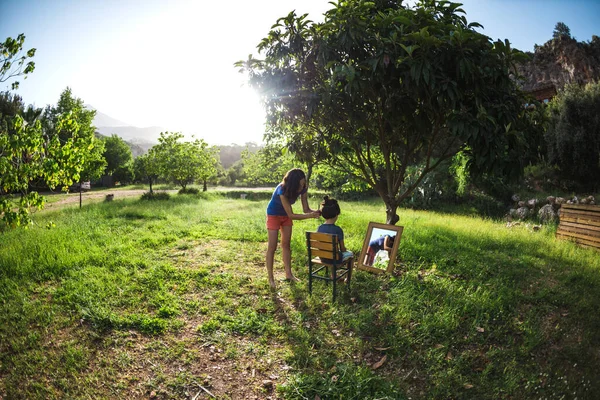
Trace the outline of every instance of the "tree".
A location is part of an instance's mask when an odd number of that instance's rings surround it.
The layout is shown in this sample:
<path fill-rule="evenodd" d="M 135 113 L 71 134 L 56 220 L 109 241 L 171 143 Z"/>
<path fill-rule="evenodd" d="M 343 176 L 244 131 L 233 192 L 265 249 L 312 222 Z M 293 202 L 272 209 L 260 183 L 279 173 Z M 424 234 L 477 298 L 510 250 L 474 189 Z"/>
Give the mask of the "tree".
<path fill-rule="evenodd" d="M 104 144 L 105 148 L 104 153 L 104 157 L 107 163 L 105 171 L 107 175 L 113 175 L 117 170 L 122 169 L 132 162 L 132 153 L 130 148 L 126 142 L 120 137 L 114 134 L 104 140 Z"/>
<path fill-rule="evenodd" d="M 42 209 L 46 200 L 36 191 L 29 191 L 32 181 L 41 179 L 50 189 L 59 186 L 66 187 L 79 179 L 89 153 L 93 148 L 93 129 L 91 139 L 87 132 L 94 114 L 88 119 L 82 118 L 76 113 L 62 109 L 53 113 L 51 122 L 47 122 L 41 110 L 31 106 L 25 109 L 20 98 L 7 93 L 2 93 L 0 116 L 0 219 L 4 227 L 28 226 L 31 222 L 30 208 Z M 22 33 L 16 40 L 9 37 L 0 46 L 0 83 L 14 77 L 25 76 L 34 70 L 34 63 L 28 60 L 34 56 L 35 49 L 28 50 L 25 55 L 21 54 L 25 37 Z M 13 82 L 11 88 L 16 89 L 19 82 Z"/>
<path fill-rule="evenodd" d="M 128 162 L 128 163 L 117 168 L 112 175 L 115 181 L 118 182 L 122 185 L 126 185 L 131 183 L 134 179 L 135 174 L 133 168 L 133 161 Z"/>
<path fill-rule="evenodd" d="M 574 180 L 582 187 L 594 190 L 600 188 L 600 120 L 597 115 L 600 108 L 600 82 L 589 83 L 584 87 L 574 84 L 566 86 L 550 103 L 548 109 L 550 121 L 546 136 L 548 152 L 548 161 L 558 166 L 563 177 Z"/>
<path fill-rule="evenodd" d="M 93 148 L 89 152 L 86 158 L 86 161 L 80 175 L 80 181 L 84 182 L 86 181 L 97 180 L 101 178 L 103 172 L 106 168 L 107 163 L 104 155 L 105 149 L 105 145 L 103 141 L 97 138 L 93 141 L 94 143 Z"/>
<path fill-rule="evenodd" d="M 202 167 L 198 179 L 203 185 L 203 191 L 207 191 L 207 182 L 212 179 L 216 177 L 219 169 L 219 151 L 218 147 L 214 146 L 209 146 L 201 140 L 201 146 L 203 150 L 201 154 L 202 162 Z"/>
<path fill-rule="evenodd" d="M 557 22 L 554 29 L 553 34 L 553 38 L 557 38 L 564 37 L 571 38 L 570 28 L 564 23 L 562 22 Z"/>
<path fill-rule="evenodd" d="M 16 39 L 9 37 L 3 42 L 0 42 L 0 83 L 7 81 L 13 77 L 22 76 L 26 79 L 27 75 L 34 71 L 35 67 L 35 63 L 29 59 L 34 57 L 36 50 L 35 48 L 30 49 L 24 54 L 22 54 L 25 38 L 24 34 L 19 34 Z M 19 81 L 15 81 L 11 85 L 12 90 L 18 89 Z"/>
<path fill-rule="evenodd" d="M 51 138 L 57 138 L 60 143 L 72 143 L 76 151 L 72 157 L 59 166 L 66 174 L 70 174 L 78 183 L 101 176 L 106 164 L 102 161 L 103 155 L 98 148 L 100 139 L 96 138 L 93 122 L 96 111 L 87 109 L 82 99 L 73 96 L 71 88 L 67 87 L 61 94 L 56 106 L 47 106 L 42 117 L 43 130 Z M 61 125 L 60 120 L 67 115 L 71 122 L 70 126 Z M 69 164 L 76 159 L 77 164 Z M 84 176 L 80 172 L 85 172 Z"/>
<path fill-rule="evenodd" d="M 180 186 L 185 190 L 187 185 L 199 180 L 203 182 L 203 190 L 207 191 L 207 180 L 217 173 L 218 155 L 216 147 L 209 147 L 207 143 L 200 139 L 197 139 L 191 142 L 181 142 L 183 135 L 179 133 L 164 132 L 160 134 L 159 144 L 153 147 L 160 164 L 160 175 L 164 176 L 170 181 L 175 183 Z"/>
<path fill-rule="evenodd" d="M 522 167 L 518 157 L 522 146 L 527 146 L 523 137 L 525 102 L 516 85 L 514 62 L 527 56 L 511 48 L 508 41 L 493 41 L 473 28 L 481 26 L 475 22 L 469 25 L 459 4 L 426 0 L 411 8 L 403 6 L 401 1 L 389 0 L 373 1 L 349 0 L 337 3 L 325 15 L 325 22 L 316 24 L 293 12 L 278 21 L 258 48 L 264 59 L 252 58 L 236 63 L 248 76 L 250 84 L 260 92 L 267 112 L 268 140 L 284 140 L 291 149 L 300 149 L 302 155 L 312 154 L 314 161 L 323 162 L 362 181 L 379 194 L 386 206 L 386 222 L 394 224 L 398 221 L 397 208 L 432 170 L 461 150 L 470 157 L 470 167 L 473 172 L 487 170 L 518 175 Z M 423 166 L 410 185 L 405 185 L 407 169 L 415 164 Z"/>
<path fill-rule="evenodd" d="M 32 222 L 30 214 L 30 208 L 43 208 L 46 200 L 35 191 L 30 191 L 30 185 L 32 181 L 40 179 L 50 188 L 62 187 L 66 188 L 74 182 L 80 182 L 81 173 L 86 169 L 86 161 L 92 159 L 90 155 L 94 148 L 93 136 L 88 135 L 90 119 L 83 118 L 74 110 L 59 112 L 52 108 L 48 109 L 52 111 L 52 120 L 35 119 L 31 124 L 25 121 L 21 115 L 2 115 L 0 130 L 0 219 L 8 227 L 27 226 Z M 13 197 L 16 193 L 19 197 L 18 201 Z"/>
<path fill-rule="evenodd" d="M 149 153 L 137 157 L 134 161 L 133 169 L 134 171 L 135 180 L 139 181 L 148 182 L 149 186 L 149 192 L 153 194 L 152 184 L 159 178 L 160 172 L 160 162 L 158 158 L 156 149 L 150 149 Z"/>

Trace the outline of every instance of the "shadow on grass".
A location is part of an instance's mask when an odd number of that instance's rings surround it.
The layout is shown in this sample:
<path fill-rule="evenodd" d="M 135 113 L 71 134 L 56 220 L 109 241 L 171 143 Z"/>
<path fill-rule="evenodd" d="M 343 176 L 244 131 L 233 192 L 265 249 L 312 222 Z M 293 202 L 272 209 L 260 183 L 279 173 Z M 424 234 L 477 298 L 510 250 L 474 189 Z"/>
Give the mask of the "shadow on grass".
<path fill-rule="evenodd" d="M 351 293 L 341 290 L 339 302 L 331 303 L 331 286 L 315 285 L 311 297 L 303 287 L 291 287 L 294 304 L 301 314 L 302 324 L 292 323 L 286 327 L 286 339 L 294 350 L 290 363 L 299 369 L 284 392 L 291 398 L 329 395 L 333 398 L 361 393 L 368 398 L 383 396 L 398 398 L 396 393 L 419 389 L 423 397 L 446 398 L 484 398 L 576 395 L 585 397 L 600 390 L 600 373 L 596 367 L 600 362 L 600 315 L 596 312 L 600 307 L 600 270 L 591 253 L 583 251 L 576 260 L 555 243 L 538 240 L 523 243 L 518 237 L 502 237 L 498 241 L 491 235 L 454 230 L 444 226 L 432 225 L 417 231 L 403 245 L 403 256 L 395 276 L 385 277 L 358 271 L 354 274 Z M 373 367 L 386 355 L 386 362 L 374 372 Z M 404 378 L 411 370 L 416 375 L 408 380 Z M 366 382 L 377 382 L 377 390 Z M 362 389 L 355 384 L 364 378 Z"/>

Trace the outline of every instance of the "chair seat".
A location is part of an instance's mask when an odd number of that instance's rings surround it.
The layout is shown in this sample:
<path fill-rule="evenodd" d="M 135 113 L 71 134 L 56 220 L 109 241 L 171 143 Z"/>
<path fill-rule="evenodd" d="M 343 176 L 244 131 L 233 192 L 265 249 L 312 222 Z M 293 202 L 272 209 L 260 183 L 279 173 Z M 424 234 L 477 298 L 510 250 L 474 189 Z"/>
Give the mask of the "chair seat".
<path fill-rule="evenodd" d="M 316 257 L 311 260 L 312 263 L 329 266 L 333 266 L 332 262 L 323 261 L 320 257 Z M 355 257 L 348 257 L 338 261 L 338 268 L 344 268 L 344 264 L 350 259 L 352 259 Z"/>

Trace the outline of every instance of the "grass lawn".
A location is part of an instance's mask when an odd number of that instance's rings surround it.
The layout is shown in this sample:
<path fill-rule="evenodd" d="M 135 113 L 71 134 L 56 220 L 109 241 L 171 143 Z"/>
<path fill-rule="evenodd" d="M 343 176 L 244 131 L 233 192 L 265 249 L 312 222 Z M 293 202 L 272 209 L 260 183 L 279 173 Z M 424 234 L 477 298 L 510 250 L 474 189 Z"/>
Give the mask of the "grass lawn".
<path fill-rule="evenodd" d="M 235 195 L 173 195 L 169 201 L 143 201 L 134 197 L 37 213 L 35 227 L 0 233 L 0 399 L 109 398 L 242 399 L 246 398 L 333 399 L 572 399 L 598 398 L 600 382 L 600 252 L 555 240 L 553 227 L 534 232 L 525 225 L 507 228 L 503 222 L 456 214 L 400 210 L 400 225 L 405 226 L 394 274 L 386 277 L 355 270 L 350 293 L 343 290 L 338 302 L 331 303 L 331 289 L 316 281 L 312 297 L 307 293 L 305 231 L 317 229 L 318 220 L 296 221 L 292 241 L 294 273 L 304 280 L 299 284 L 278 282 L 278 291 L 269 291 L 264 264 L 266 245 L 264 215 L 269 192 L 243 200 Z M 341 202 L 342 214 L 338 222 L 345 230 L 347 248 L 359 252 L 369 221 L 384 221 L 384 205 L 377 201 Z M 284 278 L 279 250 L 276 256 L 276 278 Z M 43 228 L 51 221 L 55 228 Z"/>

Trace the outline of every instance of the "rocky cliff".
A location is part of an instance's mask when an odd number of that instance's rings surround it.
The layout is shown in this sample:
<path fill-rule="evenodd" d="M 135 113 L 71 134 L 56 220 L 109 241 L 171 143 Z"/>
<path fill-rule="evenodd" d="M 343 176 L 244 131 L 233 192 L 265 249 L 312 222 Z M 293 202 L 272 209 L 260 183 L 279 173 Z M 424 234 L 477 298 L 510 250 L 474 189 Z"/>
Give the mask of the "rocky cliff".
<path fill-rule="evenodd" d="M 566 84 L 573 83 L 583 84 L 593 81 L 600 80 L 600 38 L 594 34 L 590 42 L 579 42 L 568 36 L 561 36 L 550 40 L 541 46 L 536 46 L 533 54 L 529 52 L 530 60 L 518 67 L 519 73 L 525 78 L 522 85 L 524 90 L 530 92 L 544 89 L 552 86 L 557 89 L 563 88 Z"/>

